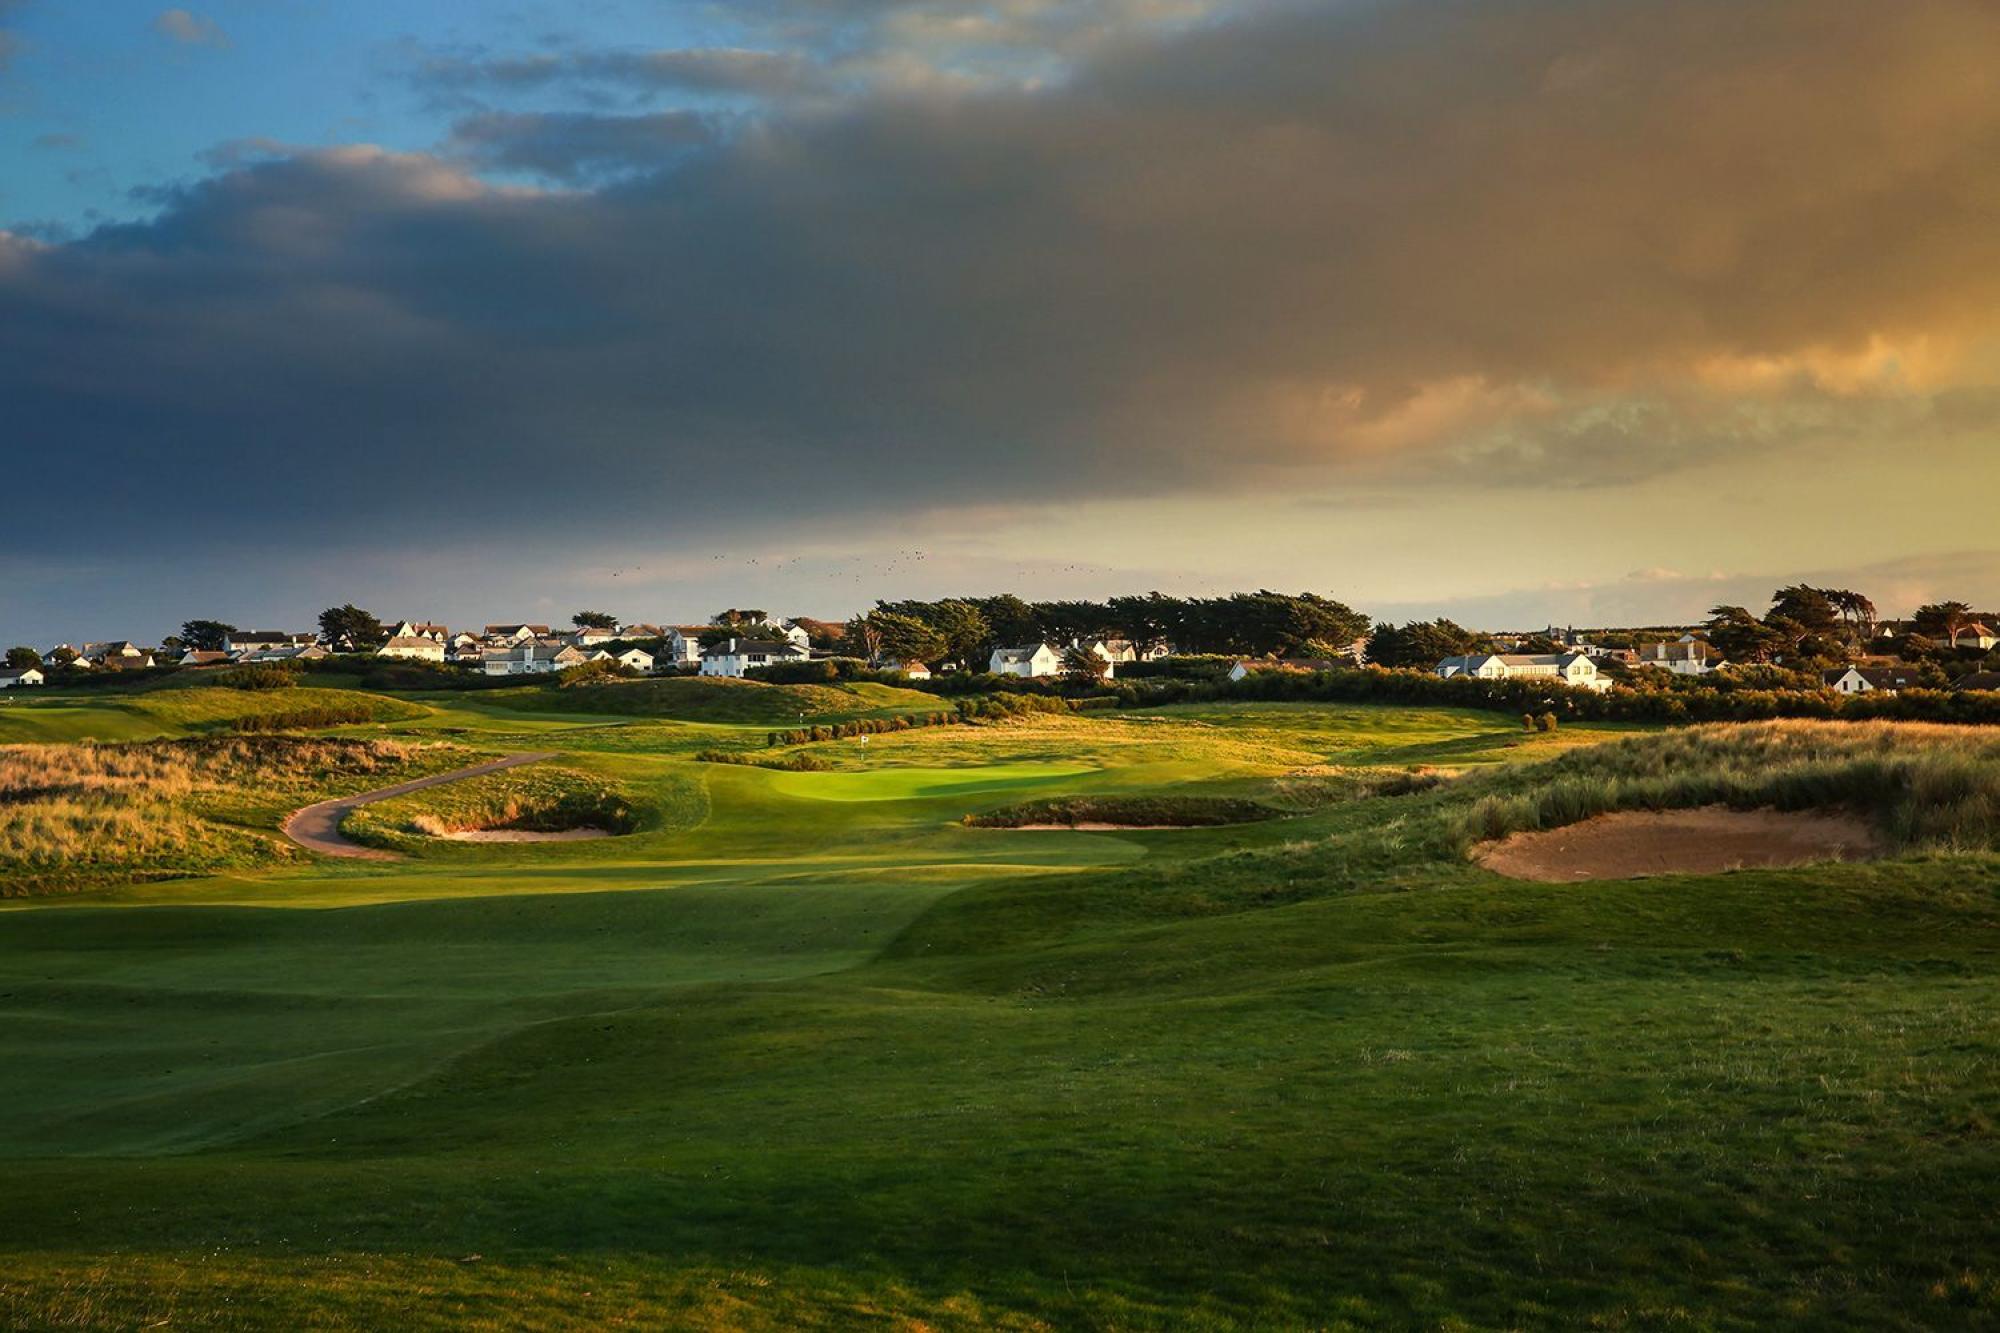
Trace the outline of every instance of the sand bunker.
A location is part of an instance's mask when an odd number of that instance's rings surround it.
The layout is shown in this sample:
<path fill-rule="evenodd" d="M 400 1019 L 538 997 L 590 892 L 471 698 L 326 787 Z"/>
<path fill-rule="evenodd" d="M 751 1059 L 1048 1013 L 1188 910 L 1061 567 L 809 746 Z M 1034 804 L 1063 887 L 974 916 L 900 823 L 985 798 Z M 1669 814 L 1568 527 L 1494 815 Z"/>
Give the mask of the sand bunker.
<path fill-rule="evenodd" d="M 1815 861 L 1870 859 L 1882 853 L 1881 839 L 1867 823 L 1849 816 L 1814 812 L 1742 811 L 1715 806 L 1682 811 L 1613 813 L 1557 829 L 1516 834 L 1486 845 L 1474 854 L 1479 865 L 1513 878 L 1549 882 L 1614 879 L 1664 874 L 1713 874 L 1741 868 L 1793 866 Z"/>
<path fill-rule="evenodd" d="M 566 842 L 613 837 L 612 830 L 590 827 L 579 827 L 570 829 L 545 831 L 509 829 L 460 830 L 438 835 L 444 839 L 463 842 L 488 843 Z"/>
<path fill-rule="evenodd" d="M 1128 824 L 1098 821 L 1080 821 L 1073 823 L 1039 823 L 998 826 L 1000 831 L 1120 831 L 1205 828 L 1225 827 L 1221 825 L 1156 824 Z"/>

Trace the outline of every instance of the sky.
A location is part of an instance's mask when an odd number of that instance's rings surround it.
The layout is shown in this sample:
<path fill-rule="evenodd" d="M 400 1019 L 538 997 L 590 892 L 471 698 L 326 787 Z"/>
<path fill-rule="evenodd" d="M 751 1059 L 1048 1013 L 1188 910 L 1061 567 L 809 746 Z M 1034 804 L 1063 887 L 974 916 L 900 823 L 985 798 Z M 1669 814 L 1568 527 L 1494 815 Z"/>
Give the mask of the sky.
<path fill-rule="evenodd" d="M 450 623 L 562 618 L 582 607 L 677 623 L 735 604 L 835 619 L 882 599 L 1010 590 L 1034 597 L 1309 589 L 1396 619 L 1443 614 L 1486 627 L 1685 622 L 1799 579 L 1859 588 L 1890 613 L 1941 597 L 2000 605 L 2000 8 L 1985 0 L 817 0 L 213 1 L 187 9 L 113 0 L 0 0 L 0 642 L 159 637 L 191 617 L 296 629 L 333 602 Z"/>

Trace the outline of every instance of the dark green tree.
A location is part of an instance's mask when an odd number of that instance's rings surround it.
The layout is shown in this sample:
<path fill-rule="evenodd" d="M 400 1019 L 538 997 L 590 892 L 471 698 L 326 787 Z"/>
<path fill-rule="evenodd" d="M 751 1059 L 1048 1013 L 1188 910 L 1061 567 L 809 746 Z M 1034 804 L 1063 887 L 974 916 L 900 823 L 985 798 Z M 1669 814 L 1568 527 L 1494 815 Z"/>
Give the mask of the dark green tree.
<path fill-rule="evenodd" d="M 214 620 L 196 619 L 183 623 L 179 636 L 189 648 L 201 651 L 221 651 L 227 636 L 237 632 L 238 626 Z"/>
<path fill-rule="evenodd" d="M 617 630 L 619 622 L 617 617 L 600 611 L 585 610 L 575 613 L 571 618 L 572 625 L 579 629 Z"/>
<path fill-rule="evenodd" d="M 4 658 L 6 667 L 11 670 L 24 670 L 42 667 L 42 656 L 35 650 L 26 646 L 16 646 L 7 650 Z"/>
<path fill-rule="evenodd" d="M 321 633 L 328 643 L 337 647 L 357 650 L 377 646 L 385 639 L 386 635 L 383 625 L 375 616 L 351 603 L 324 610 L 317 618 Z"/>

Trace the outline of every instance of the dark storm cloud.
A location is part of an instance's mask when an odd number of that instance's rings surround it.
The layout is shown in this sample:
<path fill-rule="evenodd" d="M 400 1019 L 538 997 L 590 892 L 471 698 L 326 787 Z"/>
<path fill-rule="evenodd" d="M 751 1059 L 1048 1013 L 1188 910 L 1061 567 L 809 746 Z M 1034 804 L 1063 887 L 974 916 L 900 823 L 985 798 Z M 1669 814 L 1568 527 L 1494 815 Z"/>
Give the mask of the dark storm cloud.
<path fill-rule="evenodd" d="M 1558 453 L 1569 481 L 1629 478 L 1663 435 L 1615 416 L 1626 396 L 1688 417 L 1767 404 L 1755 441 L 1785 440 L 1788 404 L 1853 389 L 1824 382 L 1875 339 L 1974 348 L 2000 309 L 1998 14 L 1980 0 L 1629 0 L 1409 1 L 1262 13 L 1166 38 L 1117 41 L 1049 91 L 862 98 L 836 114 L 764 117 L 658 174 L 581 194 L 494 190 L 435 159 L 348 148 L 249 161 L 167 196 L 158 218 L 63 245 L 0 248 L 0 397 L 12 418 L 11 539 L 45 543 L 75 532 L 81 503 L 95 542 L 154 532 L 147 519 L 235 533 L 240 514 L 278 534 L 555 533 L 663 523 L 779 525 L 800 514 L 1145 493 L 1322 481 L 1344 459 L 1436 480 L 1439 451 L 1504 426 L 1518 436 L 1580 404 L 1611 416 Z M 662 128 L 571 119 L 487 124 L 488 161 L 579 178 Z M 1449 477 L 1473 485 L 1484 465 L 1476 448 Z M 1495 476 L 1522 474 L 1517 449 L 1496 451 Z"/>
<path fill-rule="evenodd" d="M 651 51 L 587 51 L 533 54 L 514 57 L 435 56 L 424 61 L 411 77 L 419 89 L 440 98 L 512 93 L 555 88 L 618 90 L 630 94 L 683 96 L 688 95 L 740 94 L 768 99 L 823 90 L 823 71 L 813 59 L 781 52 L 740 49 L 707 48 Z"/>
<path fill-rule="evenodd" d="M 582 113 L 487 113 L 460 120 L 453 127 L 447 151 L 481 169 L 530 173 L 571 184 L 660 169 L 715 137 L 707 118 L 693 112 L 677 111 L 621 116 Z"/>

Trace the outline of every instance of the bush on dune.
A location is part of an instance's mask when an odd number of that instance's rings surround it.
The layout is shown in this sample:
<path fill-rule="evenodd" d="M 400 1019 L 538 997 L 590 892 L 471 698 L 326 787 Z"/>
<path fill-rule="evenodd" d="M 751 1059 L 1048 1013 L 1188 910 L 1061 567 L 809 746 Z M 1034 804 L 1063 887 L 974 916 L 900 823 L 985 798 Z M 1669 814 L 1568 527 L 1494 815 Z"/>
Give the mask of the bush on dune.
<path fill-rule="evenodd" d="M 1463 846 L 1521 831 L 1559 827 L 1616 810 L 1670 810 L 1718 804 L 1740 809 L 1851 809 L 1873 818 L 1893 845 L 1913 849 L 1988 851 L 2000 846 L 2000 737 L 1955 727 L 1880 723 L 1856 724 L 1786 721 L 1733 726 L 1712 725 L 1607 743 L 1481 780 L 1496 789 L 1474 801 L 1459 818 L 1456 831 Z"/>

